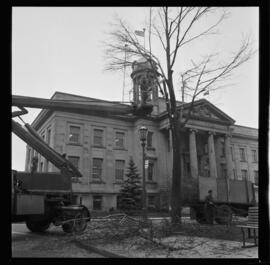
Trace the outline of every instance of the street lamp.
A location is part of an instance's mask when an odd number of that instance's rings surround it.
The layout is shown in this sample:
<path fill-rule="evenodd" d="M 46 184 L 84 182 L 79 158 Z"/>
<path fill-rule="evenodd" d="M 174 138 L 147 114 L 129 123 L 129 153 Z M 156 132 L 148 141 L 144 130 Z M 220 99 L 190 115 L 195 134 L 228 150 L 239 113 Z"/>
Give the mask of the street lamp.
<path fill-rule="evenodd" d="M 143 218 L 146 219 L 147 219 L 147 215 L 146 200 L 146 191 L 145 174 L 145 148 L 147 137 L 148 129 L 144 126 L 142 126 L 139 130 L 139 135 L 142 147 L 143 155 L 142 153 L 143 167 L 143 172 L 142 170 L 143 176 L 143 182 L 142 197 L 142 201 L 143 205 L 142 206 Z"/>

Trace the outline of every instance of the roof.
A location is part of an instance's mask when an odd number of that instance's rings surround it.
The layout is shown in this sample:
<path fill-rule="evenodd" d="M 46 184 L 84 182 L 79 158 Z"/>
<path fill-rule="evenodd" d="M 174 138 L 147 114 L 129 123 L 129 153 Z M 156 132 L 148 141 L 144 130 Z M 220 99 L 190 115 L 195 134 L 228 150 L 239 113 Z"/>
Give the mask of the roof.
<path fill-rule="evenodd" d="M 238 125 L 234 125 L 233 127 L 232 125 L 233 132 L 232 130 L 233 135 L 241 137 L 241 136 L 244 137 L 248 136 L 252 138 L 258 138 L 258 129 L 250 127 Z"/>
<path fill-rule="evenodd" d="M 219 123 L 223 123 L 232 126 L 233 132 L 234 135 L 243 136 L 258 137 L 258 130 L 255 128 L 247 127 L 245 126 L 235 125 L 235 120 L 229 116 L 220 109 L 206 99 L 201 99 L 193 102 L 194 109 L 194 113 L 192 115 L 192 119 L 196 119 Z M 68 99 L 76 101 L 77 98 L 80 101 L 87 101 L 91 102 L 96 101 L 110 104 L 125 105 L 127 104 L 117 103 L 111 101 L 94 98 L 88 97 L 56 91 L 52 96 L 51 99 L 64 99 L 68 100 Z M 40 112 L 32 123 L 32 126 L 37 129 L 48 119 L 53 112 L 52 110 L 45 109 Z M 155 116 L 158 120 L 167 119 L 167 111 L 163 108 L 164 111 L 157 116 Z M 184 103 L 183 108 L 187 110 L 191 103 Z M 177 101 L 177 108 L 179 109 L 182 105 L 180 101 Z M 130 118 L 130 115 L 122 115 L 122 117 Z M 162 101 L 163 101 L 163 98 L 158 98 Z"/>
<path fill-rule="evenodd" d="M 196 101 L 195 100 L 192 104 L 191 102 L 182 104 L 181 102 L 177 101 L 177 109 L 178 107 L 179 111 L 182 106 L 187 113 L 188 108 L 193 104 L 193 110 L 191 116 L 192 119 L 197 119 L 213 122 L 221 123 L 225 123 L 229 125 L 235 124 L 235 120 L 229 116 L 220 109 L 218 108 L 213 104 L 207 100 L 205 99 L 200 99 Z M 165 118 L 167 115 L 167 111 L 165 110 L 160 114 L 160 118 Z"/>

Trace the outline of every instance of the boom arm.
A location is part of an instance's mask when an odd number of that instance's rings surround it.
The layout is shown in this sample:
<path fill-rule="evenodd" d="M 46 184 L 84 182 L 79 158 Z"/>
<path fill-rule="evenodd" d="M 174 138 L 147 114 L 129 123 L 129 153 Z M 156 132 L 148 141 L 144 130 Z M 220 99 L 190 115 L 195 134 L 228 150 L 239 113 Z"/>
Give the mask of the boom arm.
<path fill-rule="evenodd" d="M 16 135 L 33 148 L 44 157 L 58 168 L 63 172 L 68 173 L 72 175 L 72 177 L 82 177 L 81 173 L 78 170 L 71 162 L 58 153 L 53 149 L 38 136 L 32 128 L 28 125 L 25 126 L 26 130 L 18 123 L 12 120 L 12 130 Z"/>
<path fill-rule="evenodd" d="M 118 103 L 95 100 L 91 101 L 85 101 L 75 102 L 71 100 L 44 99 L 43 98 L 29 97 L 14 95 L 12 95 L 12 105 L 19 107 L 27 107 L 44 109 L 48 109 L 56 111 L 62 111 L 72 113 L 86 114 L 91 115 L 89 114 L 99 113 L 105 115 L 125 115 L 134 111 L 134 109 L 132 106 Z"/>

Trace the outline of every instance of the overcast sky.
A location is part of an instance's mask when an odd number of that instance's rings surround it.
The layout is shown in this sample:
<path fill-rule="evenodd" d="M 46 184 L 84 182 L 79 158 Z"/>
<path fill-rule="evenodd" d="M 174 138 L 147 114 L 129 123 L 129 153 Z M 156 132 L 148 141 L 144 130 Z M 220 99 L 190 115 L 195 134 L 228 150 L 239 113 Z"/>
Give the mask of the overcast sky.
<path fill-rule="evenodd" d="M 18 95 L 50 98 L 56 91 L 109 100 L 118 101 L 122 100 L 123 72 L 113 73 L 104 71 L 104 49 L 103 42 L 108 40 L 107 33 L 110 29 L 110 25 L 114 20 L 115 14 L 124 19 L 136 30 L 142 30 L 145 26 L 146 19 L 149 14 L 149 8 L 136 7 L 13 7 L 12 14 L 12 94 Z M 207 39 L 199 41 L 185 48 L 180 54 L 175 69 L 175 74 L 177 78 L 178 70 L 184 69 L 191 59 L 195 60 L 210 52 L 215 51 L 225 58 L 229 53 L 237 50 L 244 36 L 251 35 L 254 49 L 258 49 L 258 7 L 229 7 L 230 17 L 219 26 L 219 35 L 214 35 Z M 236 71 L 229 83 L 232 83 L 225 89 L 211 93 L 205 98 L 236 120 L 236 124 L 258 128 L 258 53 L 253 58 Z M 12 133 L 12 168 L 18 170 L 24 170 L 25 160 L 25 143 Z M 28 109 L 30 113 L 21 117 L 30 124 L 40 111 L 36 109 Z M 131 87 L 130 75 L 126 75 L 125 100 L 129 100 L 128 91 Z M 180 88 L 175 91 L 180 100 Z"/>

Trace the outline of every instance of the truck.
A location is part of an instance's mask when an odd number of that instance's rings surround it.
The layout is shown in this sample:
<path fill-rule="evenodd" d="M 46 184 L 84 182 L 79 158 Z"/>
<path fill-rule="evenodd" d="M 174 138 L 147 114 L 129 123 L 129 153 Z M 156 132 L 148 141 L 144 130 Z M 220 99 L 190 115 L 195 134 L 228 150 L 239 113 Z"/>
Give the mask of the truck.
<path fill-rule="evenodd" d="M 246 179 L 240 180 L 225 178 L 213 178 L 198 176 L 198 179 L 190 178 L 183 178 L 183 205 L 190 207 L 191 217 L 201 224 L 207 223 L 205 204 L 205 198 L 209 190 L 212 190 L 214 195 L 214 220 L 219 224 L 229 224 L 232 220 L 233 214 L 240 216 L 248 216 L 248 207 L 255 206 L 259 203 L 256 200 L 254 184 Z"/>
<path fill-rule="evenodd" d="M 68 160 L 49 146 L 34 130 L 28 123 L 23 127 L 17 122 L 12 119 L 12 130 L 15 134 L 29 145 L 60 170 L 59 172 L 35 172 L 34 165 L 30 172 L 23 172 L 12 170 L 11 174 L 12 200 L 11 208 L 12 216 L 12 222 L 25 222 L 28 229 L 33 232 L 44 232 L 53 224 L 56 226 L 62 226 L 63 231 L 67 233 L 78 232 L 82 232 L 86 229 L 87 225 L 91 218 L 89 210 L 83 205 L 75 204 L 72 188 L 72 182 L 79 181 L 82 176 L 78 169 Z M 12 116 L 15 117 L 27 113 L 27 109 L 21 108 L 21 111 L 13 112 Z"/>

